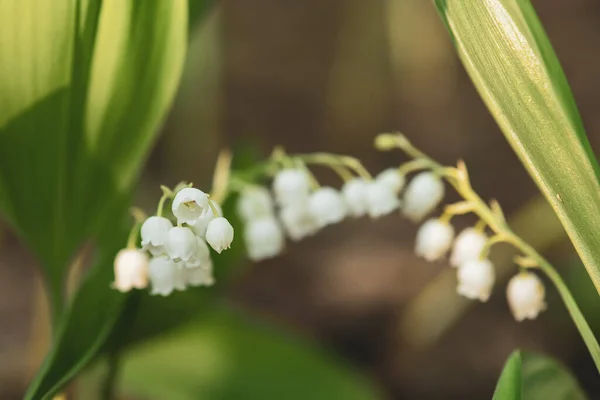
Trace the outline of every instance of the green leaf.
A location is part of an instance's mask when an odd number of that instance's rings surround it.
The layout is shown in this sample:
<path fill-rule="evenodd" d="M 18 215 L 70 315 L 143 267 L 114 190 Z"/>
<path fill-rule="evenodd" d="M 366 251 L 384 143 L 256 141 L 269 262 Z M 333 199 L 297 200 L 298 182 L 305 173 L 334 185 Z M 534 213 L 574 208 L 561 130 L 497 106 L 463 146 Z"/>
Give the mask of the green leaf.
<path fill-rule="evenodd" d="M 492 400 L 535 400 L 539 399 L 550 400 L 586 400 L 586 396 L 573 376 L 561 365 L 551 358 L 537 354 L 515 351 L 507 361 L 500 377 Z"/>
<path fill-rule="evenodd" d="M 119 199 L 129 196 L 136 176 L 172 100 L 182 70 L 187 40 L 187 0 L 148 2 L 141 0 L 58 0 L 43 4 L 34 0 L 7 0 L 0 2 L 0 208 L 40 260 L 50 289 L 54 317 L 58 318 L 63 308 L 61 301 L 67 265 L 77 248 L 112 223 Z"/>
<path fill-rule="evenodd" d="M 475 1 L 453 0 L 436 0 L 436 5 L 451 35 L 460 57 L 474 84 L 511 145 L 559 217 L 599 292 L 600 288 L 600 202 L 599 167 L 589 144 L 570 89 L 555 54 L 530 2 L 526 0 L 487 0 Z"/>
<path fill-rule="evenodd" d="M 366 379 L 327 353 L 304 341 L 284 334 L 269 326 L 220 304 L 209 310 L 196 322 L 170 334 L 149 342 L 136 349 L 125 358 L 121 378 L 122 392 L 151 399 L 181 400 L 186 399 L 277 399 L 296 400 L 315 399 L 373 400 L 382 398 Z"/>

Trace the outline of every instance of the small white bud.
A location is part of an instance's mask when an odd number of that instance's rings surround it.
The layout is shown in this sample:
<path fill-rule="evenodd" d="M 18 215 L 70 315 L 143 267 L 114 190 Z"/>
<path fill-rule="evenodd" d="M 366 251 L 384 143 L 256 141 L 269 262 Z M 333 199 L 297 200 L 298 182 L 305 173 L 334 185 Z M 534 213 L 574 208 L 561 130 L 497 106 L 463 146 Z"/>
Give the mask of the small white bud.
<path fill-rule="evenodd" d="M 308 209 L 318 226 L 322 228 L 328 225 L 340 222 L 346 217 L 347 213 L 346 204 L 338 191 L 330 187 L 322 187 L 313 192 L 308 199 Z"/>
<path fill-rule="evenodd" d="M 342 194 L 349 214 L 354 217 L 360 217 L 366 214 L 368 208 L 367 197 L 367 192 L 370 184 L 365 180 L 361 178 L 353 178 L 345 183 L 342 189 Z"/>
<path fill-rule="evenodd" d="M 308 197 L 310 190 L 310 182 L 307 174 L 305 171 L 298 169 L 283 169 L 275 177 L 273 183 L 273 189 L 277 202 L 281 205 L 293 204 Z"/>
<path fill-rule="evenodd" d="M 445 190 L 442 180 L 435 174 L 431 172 L 423 172 L 416 175 L 409 183 L 405 191 L 404 199 L 403 214 L 410 219 L 415 222 L 421 221 L 425 216 L 434 210 L 443 198 Z"/>
<path fill-rule="evenodd" d="M 397 168 L 388 168 L 377 175 L 375 179 L 376 182 L 389 186 L 396 194 L 399 194 L 405 184 L 406 180 L 404 175 L 399 172 Z"/>
<path fill-rule="evenodd" d="M 158 295 L 167 296 L 172 293 L 173 290 L 185 290 L 186 284 L 185 269 L 180 268 L 177 263 L 165 256 L 160 256 L 151 259 L 149 265 L 149 275 L 152 286 L 151 295 Z"/>
<path fill-rule="evenodd" d="M 242 191 L 237 204 L 237 209 L 238 213 L 243 220 L 248 221 L 259 218 L 266 217 L 273 215 L 274 210 L 273 203 L 270 192 L 266 188 L 260 187 L 251 187 Z"/>
<path fill-rule="evenodd" d="M 193 225 L 197 219 L 207 214 L 210 209 L 208 202 L 208 195 L 199 189 L 193 188 L 185 188 L 177 192 L 172 203 L 172 211 L 179 223 L 185 223 Z"/>
<path fill-rule="evenodd" d="M 215 251 L 220 254 L 224 249 L 229 249 L 234 237 L 234 229 L 227 219 L 220 217 L 212 219 L 208 225 L 206 232 L 206 240 Z"/>
<path fill-rule="evenodd" d="M 245 226 L 244 235 L 245 243 L 249 258 L 254 261 L 259 261 L 277 256 L 282 252 L 285 245 L 285 240 L 283 232 L 277 220 L 272 217 L 267 217 L 258 219 L 252 220 Z"/>
<path fill-rule="evenodd" d="M 479 259 L 482 251 L 488 239 L 485 233 L 473 228 L 466 228 L 457 237 L 454 243 L 452 253 L 450 259 L 450 264 L 455 267 L 458 267 L 468 261 Z"/>
<path fill-rule="evenodd" d="M 435 219 L 430 219 L 423 224 L 417 233 L 415 251 L 417 255 L 422 257 L 431 262 L 439 259 L 443 257 L 449 249 L 452 243 L 454 236 L 454 229 L 451 224 Z"/>
<path fill-rule="evenodd" d="M 458 267 L 457 274 L 458 282 L 457 293 L 470 299 L 477 299 L 483 302 L 488 300 L 492 290 L 495 280 L 495 273 L 492 262 L 485 260 L 471 260 L 466 262 Z"/>
<path fill-rule="evenodd" d="M 400 206 L 400 201 L 393 187 L 387 184 L 376 181 L 369 183 L 366 198 L 367 198 L 368 212 L 369 216 L 374 219 L 380 218 L 382 216 L 389 214 L 395 210 Z"/>
<path fill-rule="evenodd" d="M 206 234 L 207 226 L 215 217 L 214 213 L 211 207 L 209 205 L 209 211 L 203 216 L 197 219 L 194 224 L 189 227 L 194 231 L 197 236 L 204 239 Z M 217 211 L 219 216 L 223 215 L 221 206 L 217 202 L 211 201 L 213 205 Z"/>
<path fill-rule="evenodd" d="M 192 257 L 188 261 L 184 266 L 187 268 L 194 268 L 206 265 L 211 262 L 210 256 L 210 252 L 209 248 L 204 239 L 200 238 L 201 237 L 196 237 L 197 243 L 196 251 Z"/>
<path fill-rule="evenodd" d="M 303 238 L 314 234 L 320 229 L 311 213 L 308 211 L 307 202 L 299 202 L 295 204 L 289 204 L 283 207 L 280 211 L 279 216 L 288 236 L 295 241 L 301 240 Z"/>
<path fill-rule="evenodd" d="M 515 319 L 520 322 L 526 319 L 535 319 L 540 312 L 546 309 L 545 296 L 545 289 L 543 284 L 539 278 L 534 274 L 529 272 L 522 272 L 513 277 L 510 281 L 507 287 L 507 298 L 510 308 Z"/>
<path fill-rule="evenodd" d="M 186 227 L 174 227 L 169 230 L 166 238 L 165 247 L 170 258 L 177 262 L 181 261 L 186 262 L 192 258 L 196 252 L 197 248 L 197 239 L 192 230 Z"/>
<path fill-rule="evenodd" d="M 162 255 L 165 251 L 164 245 L 168 231 L 173 227 L 173 225 L 170 220 L 166 218 L 157 216 L 152 216 L 145 220 L 141 228 L 141 241 L 142 249 L 150 252 L 153 256 Z"/>
<path fill-rule="evenodd" d="M 209 263 L 204 265 L 200 267 L 193 268 L 189 268 L 184 271 L 187 285 L 192 286 L 212 286 L 215 282 L 213 274 L 213 264 L 211 260 Z"/>
<path fill-rule="evenodd" d="M 128 292 L 133 288 L 142 289 L 146 287 L 148 282 L 148 256 L 137 249 L 124 249 L 119 251 L 115 258 L 114 265 L 115 280 L 112 286 L 121 292 Z"/>

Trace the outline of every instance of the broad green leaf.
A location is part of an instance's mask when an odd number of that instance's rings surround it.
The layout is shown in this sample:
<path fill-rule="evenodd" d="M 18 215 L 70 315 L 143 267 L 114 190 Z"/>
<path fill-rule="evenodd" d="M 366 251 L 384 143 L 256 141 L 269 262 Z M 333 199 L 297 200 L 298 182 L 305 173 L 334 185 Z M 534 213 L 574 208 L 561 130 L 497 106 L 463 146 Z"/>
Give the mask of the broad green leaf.
<path fill-rule="evenodd" d="M 600 187 L 598 181 L 599 166 L 587 140 L 581 120 L 564 74 L 531 4 L 528 0 L 435 0 L 437 7 L 451 35 L 460 57 L 474 84 L 511 145 L 556 212 L 587 269 L 598 291 L 600 292 Z"/>
<path fill-rule="evenodd" d="M 515 351 L 506 362 L 494 393 L 493 400 L 536 400 L 540 399 L 549 400 L 586 400 L 586 396 L 571 373 L 556 361 L 548 357 L 532 353 Z"/>
<path fill-rule="evenodd" d="M 188 399 L 249 399 L 279 399 L 293 400 L 315 399 L 373 400 L 382 398 L 366 379 L 325 352 L 306 342 L 282 333 L 271 327 L 222 305 L 213 305 L 199 320 L 167 335 L 148 342 L 133 351 L 124 359 L 121 380 L 121 392 L 151 399 L 183 400 Z"/>
<path fill-rule="evenodd" d="M 68 264 L 76 249 L 112 222 L 119 199 L 129 196 L 132 185 L 175 92 L 182 68 L 187 40 L 187 0 L 147 2 L 142 0 L 58 0 L 43 3 L 33 0 L 7 0 L 0 2 L 0 208 L 37 256 L 48 281 L 55 317 L 60 317 L 64 279 Z"/>

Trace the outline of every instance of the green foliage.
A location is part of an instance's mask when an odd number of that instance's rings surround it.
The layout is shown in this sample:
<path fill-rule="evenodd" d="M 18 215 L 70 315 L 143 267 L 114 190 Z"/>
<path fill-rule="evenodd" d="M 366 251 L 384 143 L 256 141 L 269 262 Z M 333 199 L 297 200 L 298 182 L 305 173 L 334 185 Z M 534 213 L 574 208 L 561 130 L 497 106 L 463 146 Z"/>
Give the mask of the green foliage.
<path fill-rule="evenodd" d="M 556 212 L 584 263 L 598 291 L 600 291 L 600 231 L 600 187 L 598 180 L 599 167 L 588 142 L 581 120 L 564 74 L 531 4 L 526 0 L 486 0 L 480 1 L 436 0 L 437 7 L 450 33 L 463 63 L 480 94 L 508 140 Z"/>
<path fill-rule="evenodd" d="M 47 282 L 56 331 L 53 347 L 29 389 L 27 399 L 51 398 L 100 348 L 120 313 L 125 297 L 109 288 L 113 256 L 126 241 L 126 230 L 122 228 L 135 179 L 175 93 L 184 62 L 187 39 L 187 0 L 148 2 L 144 0 L 55 0 L 48 2 L 29 0 L 7 0 L 0 2 L 0 209 L 38 258 Z M 66 307 L 63 303 L 65 279 L 69 264 L 78 248 L 89 241 L 93 241 L 96 262 L 72 303 Z"/>
<path fill-rule="evenodd" d="M 586 396 L 573 376 L 566 369 L 553 359 L 537 354 L 515 351 L 507 361 L 498 382 L 494 395 L 493 400 L 585 400 Z"/>
<path fill-rule="evenodd" d="M 280 399 L 293 400 L 316 399 L 374 400 L 382 397 L 359 374 L 344 366 L 337 360 L 311 345 L 296 338 L 285 336 L 272 327 L 251 319 L 223 305 L 218 306 L 212 305 L 197 322 L 149 342 L 135 350 L 125 358 L 122 373 L 122 392 L 155 399 L 167 398 L 172 400 L 195 399 Z"/>

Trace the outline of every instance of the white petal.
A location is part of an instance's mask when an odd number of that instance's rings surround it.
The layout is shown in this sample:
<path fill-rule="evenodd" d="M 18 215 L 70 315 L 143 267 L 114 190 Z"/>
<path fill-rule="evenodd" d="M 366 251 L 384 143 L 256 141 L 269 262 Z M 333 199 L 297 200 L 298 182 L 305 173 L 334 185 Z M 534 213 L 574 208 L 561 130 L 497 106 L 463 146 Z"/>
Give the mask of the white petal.
<path fill-rule="evenodd" d="M 268 217 L 250 221 L 245 227 L 244 232 L 244 237 L 247 251 L 250 259 L 254 261 L 259 261 L 277 256 L 283 251 L 285 244 L 285 238 L 281 227 L 276 219 Z"/>
<path fill-rule="evenodd" d="M 186 227 L 174 227 L 169 230 L 166 238 L 165 247 L 169 255 L 175 262 L 182 261 L 187 262 L 195 253 L 197 249 L 197 240 L 192 230 Z"/>
<path fill-rule="evenodd" d="M 454 229 L 451 224 L 435 219 L 430 219 L 422 225 L 417 234 L 415 251 L 417 255 L 422 257 L 431 262 L 442 258 L 450 248 L 454 235 Z"/>
<path fill-rule="evenodd" d="M 237 209 L 238 213 L 242 219 L 247 221 L 263 217 L 271 216 L 274 212 L 273 200 L 272 199 L 269 191 L 265 188 L 257 186 L 258 187 L 251 187 L 244 190 L 241 194 L 237 204 Z"/>
<path fill-rule="evenodd" d="M 209 212 L 210 208 L 208 202 L 208 195 L 199 189 L 193 188 L 185 188 L 177 192 L 172 203 L 172 211 L 179 223 L 184 223 L 193 224 L 196 220 Z"/>
<path fill-rule="evenodd" d="M 488 239 L 486 235 L 482 232 L 473 228 L 466 228 L 457 237 L 455 241 L 450 259 L 450 264 L 455 267 L 458 267 L 468 261 L 479 259 L 482 251 Z"/>
<path fill-rule="evenodd" d="M 369 186 L 368 182 L 361 178 L 354 178 L 345 183 L 342 189 L 342 194 L 349 214 L 354 217 L 360 217 L 366 214 L 368 208 L 367 197 L 367 193 Z"/>
<path fill-rule="evenodd" d="M 151 294 L 167 296 L 173 292 L 173 290 L 182 288 L 182 282 L 181 278 L 183 270 L 177 266 L 177 264 L 166 256 L 151 258 L 149 265 L 149 275 L 152 286 Z"/>
<path fill-rule="evenodd" d="M 410 182 L 405 190 L 403 212 L 404 215 L 415 222 L 422 220 L 428 214 L 434 210 L 443 198 L 445 190 L 443 182 L 438 176 L 431 172 L 422 172 L 415 176 Z"/>
<path fill-rule="evenodd" d="M 470 299 L 477 299 L 483 302 L 487 301 L 491 293 L 495 280 L 495 272 L 492 263 L 488 259 L 484 260 L 470 260 L 458 267 L 457 274 L 458 281 L 457 292 L 462 295 Z"/>
<path fill-rule="evenodd" d="M 224 250 L 230 248 L 232 242 L 234 237 L 234 230 L 228 220 L 222 217 L 216 217 L 208 225 L 206 233 L 206 240 L 217 253 L 220 253 Z"/>
<path fill-rule="evenodd" d="M 187 285 L 194 286 L 212 286 L 215 282 L 213 274 L 213 266 L 212 262 L 202 267 L 192 268 L 185 270 L 186 277 L 186 281 Z"/>
<path fill-rule="evenodd" d="M 280 211 L 279 217 L 285 229 L 287 234 L 292 240 L 297 241 L 307 236 L 315 234 L 319 229 L 319 227 L 311 213 L 309 211 L 306 202 L 296 202 L 298 203 L 285 205 Z"/>
<path fill-rule="evenodd" d="M 148 267 L 149 261 L 147 255 L 136 249 L 123 249 L 116 255 L 114 263 L 114 268 L 115 280 L 112 286 L 116 289 L 122 292 L 128 292 L 133 288 L 142 289 L 146 287 L 148 282 Z"/>
<path fill-rule="evenodd" d="M 208 246 L 204 239 L 200 238 L 201 237 L 196 237 L 197 243 L 196 251 L 192 257 L 185 263 L 184 267 L 189 268 L 193 268 L 202 266 L 207 264 L 211 262 L 210 255 L 210 251 Z"/>
<path fill-rule="evenodd" d="M 165 252 L 164 245 L 167 233 L 173 226 L 170 220 L 166 218 L 157 216 L 151 216 L 142 224 L 141 231 L 141 241 L 142 249 L 148 251 L 153 255 L 158 255 Z"/>
<path fill-rule="evenodd" d="M 311 194 L 308 200 L 308 209 L 317 224 L 321 228 L 331 224 L 337 223 L 343 220 L 347 214 L 346 204 L 338 191 L 330 187 L 321 187 Z"/>
<path fill-rule="evenodd" d="M 195 220 L 193 224 L 190 224 L 190 228 L 193 230 L 196 235 L 202 238 L 205 238 L 207 226 L 215 217 L 214 213 L 210 207 L 209 210 L 205 215 L 200 217 L 196 220 Z M 221 216 L 223 215 L 221 206 L 217 202 L 212 201 L 213 206 L 215 207 L 219 215 Z"/>
<path fill-rule="evenodd" d="M 275 177 L 273 183 L 273 189 L 276 200 L 280 205 L 284 205 L 291 204 L 304 199 L 309 196 L 310 188 L 310 181 L 305 171 L 298 169 L 283 169 Z"/>
<path fill-rule="evenodd" d="M 389 214 L 395 210 L 400 206 L 400 202 L 394 189 L 394 188 L 386 184 L 382 184 L 381 182 L 374 181 L 369 184 L 367 192 L 367 197 L 368 213 L 371 218 L 376 219 L 382 216 Z"/>
<path fill-rule="evenodd" d="M 514 317 L 517 321 L 522 321 L 525 319 L 535 319 L 541 311 L 546 310 L 545 295 L 545 291 L 544 286 L 540 279 L 534 274 L 529 272 L 522 272 L 513 277 L 510 281 L 507 287 L 507 298 L 509 305 Z"/>
<path fill-rule="evenodd" d="M 375 180 L 377 182 L 387 186 L 397 194 L 399 194 L 405 184 L 406 180 L 404 175 L 399 172 L 397 168 L 390 168 L 385 170 L 378 174 Z"/>

